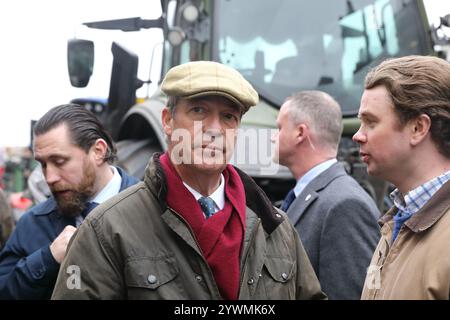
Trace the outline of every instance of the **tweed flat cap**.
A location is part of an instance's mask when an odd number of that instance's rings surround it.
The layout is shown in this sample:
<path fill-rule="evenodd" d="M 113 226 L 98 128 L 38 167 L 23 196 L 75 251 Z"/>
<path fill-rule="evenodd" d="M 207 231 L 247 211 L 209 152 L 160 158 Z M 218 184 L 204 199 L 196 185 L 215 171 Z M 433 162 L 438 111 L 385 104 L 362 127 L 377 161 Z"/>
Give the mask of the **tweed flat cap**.
<path fill-rule="evenodd" d="M 241 107 L 244 114 L 250 107 L 255 106 L 258 102 L 258 95 L 256 91 L 252 86 L 239 72 L 232 68 L 216 62 L 206 61 L 196 61 L 182 64 L 171 68 L 167 73 L 162 83 L 161 89 L 166 95 L 171 96 L 189 99 L 203 96 L 214 95 L 222 96 L 229 99 Z"/>

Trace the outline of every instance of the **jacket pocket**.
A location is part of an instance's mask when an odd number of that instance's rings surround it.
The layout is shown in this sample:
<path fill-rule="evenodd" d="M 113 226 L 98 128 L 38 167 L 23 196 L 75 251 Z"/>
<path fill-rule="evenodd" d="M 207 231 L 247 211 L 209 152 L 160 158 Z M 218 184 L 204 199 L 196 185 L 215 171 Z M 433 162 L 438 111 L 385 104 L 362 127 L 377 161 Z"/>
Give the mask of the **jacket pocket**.
<path fill-rule="evenodd" d="M 264 263 L 264 268 L 268 273 L 264 276 L 264 282 L 266 294 L 268 299 L 295 299 L 295 281 L 292 282 L 295 271 L 295 262 L 291 260 L 286 258 L 276 257 L 268 257 Z"/>
<path fill-rule="evenodd" d="M 289 260 L 284 258 L 268 258 L 264 264 L 270 275 L 275 282 L 284 283 L 288 282 L 292 278 L 294 271 L 294 265 L 295 265 L 294 261 Z"/>
<path fill-rule="evenodd" d="M 155 290 L 167 284 L 176 278 L 179 273 L 178 265 L 174 256 L 164 256 L 162 257 L 139 257 L 133 258 L 127 261 L 125 267 L 125 276 L 127 287 L 147 288 L 148 289 Z"/>

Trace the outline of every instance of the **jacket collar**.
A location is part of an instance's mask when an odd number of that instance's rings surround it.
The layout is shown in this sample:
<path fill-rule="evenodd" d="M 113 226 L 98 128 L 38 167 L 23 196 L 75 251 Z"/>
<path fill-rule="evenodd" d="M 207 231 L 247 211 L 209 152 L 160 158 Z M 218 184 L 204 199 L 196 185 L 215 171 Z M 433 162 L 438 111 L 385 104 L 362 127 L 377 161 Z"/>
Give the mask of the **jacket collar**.
<path fill-rule="evenodd" d="M 320 174 L 309 183 L 299 195 L 300 196 L 309 192 L 313 191 L 318 192 L 326 187 L 330 183 L 335 179 L 346 174 L 344 167 L 339 163 L 335 163 Z"/>
<path fill-rule="evenodd" d="M 241 179 L 244 186 L 246 198 L 246 206 L 256 213 L 261 220 L 264 230 L 270 235 L 284 219 L 276 210 L 260 187 L 246 174 L 239 169 L 234 167 Z M 145 174 L 144 181 L 147 186 L 157 197 L 163 213 L 167 209 L 167 205 L 166 201 L 167 193 L 166 179 L 160 163 L 160 159 L 161 153 L 155 153 L 148 164 Z"/>
<path fill-rule="evenodd" d="M 242 171 L 236 167 L 234 167 L 238 173 L 243 183 L 246 195 L 246 206 L 250 208 L 254 212 L 255 212 L 260 219 L 264 229 L 268 234 L 272 233 L 284 220 L 283 216 L 279 214 L 266 195 L 262 189 L 256 184 L 254 180 Z"/>
<path fill-rule="evenodd" d="M 129 175 L 121 168 L 117 166 L 116 167 L 122 179 L 121 185 L 120 187 L 120 191 L 122 191 L 127 188 L 139 182 L 139 180 L 133 176 Z"/>
<path fill-rule="evenodd" d="M 294 225 L 298 222 L 303 215 L 311 204 L 320 196 L 319 192 L 325 188 L 329 184 L 338 177 L 346 175 L 344 167 L 339 163 L 335 163 L 324 171 L 311 181 L 308 184 L 298 196 L 291 205 L 287 211 L 290 218 Z"/>
<path fill-rule="evenodd" d="M 450 180 L 443 185 L 423 207 L 408 220 L 404 224 L 414 232 L 418 232 L 425 231 L 436 223 L 450 208 L 450 197 L 448 196 L 450 192 Z M 379 223 L 382 226 L 392 220 L 397 211 L 396 207 L 392 207 L 387 213 L 380 218 Z"/>
<path fill-rule="evenodd" d="M 52 196 L 44 202 L 37 205 L 32 208 L 31 209 L 32 213 L 37 216 L 42 215 L 47 215 L 58 210 L 56 202 L 53 196 Z"/>

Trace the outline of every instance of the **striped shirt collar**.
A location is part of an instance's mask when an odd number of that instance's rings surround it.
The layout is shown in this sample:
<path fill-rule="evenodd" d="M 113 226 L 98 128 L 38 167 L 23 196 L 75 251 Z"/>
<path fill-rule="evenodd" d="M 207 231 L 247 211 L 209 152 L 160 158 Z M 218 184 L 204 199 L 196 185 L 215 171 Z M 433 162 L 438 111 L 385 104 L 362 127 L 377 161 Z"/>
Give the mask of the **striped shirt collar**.
<path fill-rule="evenodd" d="M 403 197 L 399 190 L 395 189 L 390 195 L 390 197 L 393 201 L 395 206 L 400 210 L 414 214 L 422 208 L 430 199 L 450 178 L 450 170 L 441 175 L 428 181 L 425 183 L 410 191 Z"/>

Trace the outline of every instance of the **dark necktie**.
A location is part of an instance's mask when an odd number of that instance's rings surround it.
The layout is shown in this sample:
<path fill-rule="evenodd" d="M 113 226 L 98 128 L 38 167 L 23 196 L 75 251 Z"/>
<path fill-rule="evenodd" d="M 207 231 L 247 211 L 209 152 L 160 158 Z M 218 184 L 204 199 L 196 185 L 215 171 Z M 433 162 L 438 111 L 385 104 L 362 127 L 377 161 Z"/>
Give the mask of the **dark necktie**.
<path fill-rule="evenodd" d="M 281 210 L 285 212 L 287 211 L 289 207 L 295 199 L 296 197 L 294 191 L 294 189 L 291 189 L 291 190 L 286 196 L 282 204 L 281 209 Z"/>
<path fill-rule="evenodd" d="M 91 211 L 97 206 L 98 206 L 98 203 L 94 202 L 88 202 L 86 205 L 85 209 L 81 212 L 81 216 L 84 218 L 82 219 L 86 218 L 86 217 L 90 212 Z"/>
<path fill-rule="evenodd" d="M 201 197 L 198 201 L 202 209 L 205 214 L 206 218 L 208 218 L 214 214 L 215 213 L 214 208 L 215 205 L 213 200 L 209 197 Z"/>
<path fill-rule="evenodd" d="M 412 215 L 412 213 L 405 211 L 399 208 L 397 214 L 393 217 L 394 223 L 394 227 L 392 239 L 392 242 L 394 242 L 399 232 L 401 227 Z"/>

